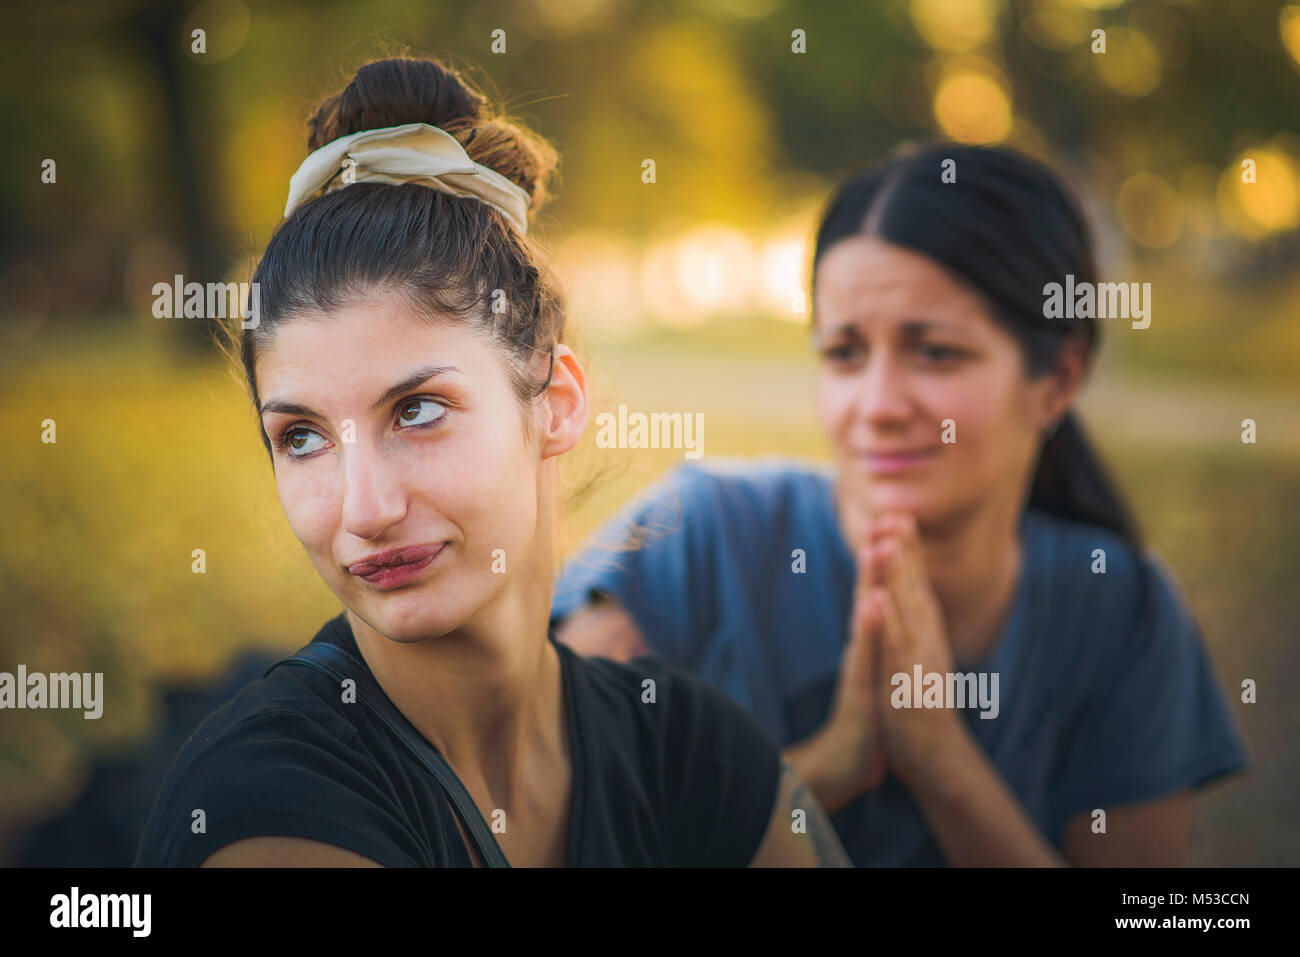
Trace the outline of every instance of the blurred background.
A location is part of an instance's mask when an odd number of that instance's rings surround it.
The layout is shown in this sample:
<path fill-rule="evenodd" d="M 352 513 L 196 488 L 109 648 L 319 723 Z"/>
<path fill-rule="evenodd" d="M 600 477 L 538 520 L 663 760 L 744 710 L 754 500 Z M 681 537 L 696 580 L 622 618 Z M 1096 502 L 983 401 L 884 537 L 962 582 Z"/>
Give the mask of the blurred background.
<path fill-rule="evenodd" d="M 1152 282 L 1151 328 L 1103 322 L 1103 352 L 1082 404 L 1084 420 L 1133 503 L 1153 547 L 1173 565 L 1193 605 L 1253 763 L 1248 773 L 1200 800 L 1193 861 L 1213 865 L 1300 864 L 1300 713 L 1290 697 L 1300 673 L 1300 329 L 1300 5 L 1252 0 L 882 0 L 854 5 L 762 0 L 536 0 L 328 2 L 50 0 L 7 7 L 0 56 L 5 149 L 0 152 L 0 522 L 0 671 L 103 671 L 104 718 L 85 721 L 79 711 L 0 711 L 0 864 L 128 864 L 162 773 L 194 724 L 271 660 L 301 646 L 338 608 L 285 523 L 247 394 L 215 348 L 206 321 L 153 317 L 154 282 L 245 280 L 283 210 L 289 177 L 306 154 L 306 115 L 368 58 L 408 51 L 446 56 L 560 149 L 560 195 L 529 230 L 546 244 L 569 295 L 575 340 L 594 377 L 596 408 L 704 412 L 706 455 L 828 457 L 812 413 L 806 276 L 815 217 L 835 182 L 907 141 L 1011 142 L 1047 156 L 1082 193 L 1099 234 L 1106 280 Z M 597 480 L 564 520 L 566 551 L 684 453 L 597 450 L 590 435 L 565 474 L 571 491 Z M 1239 703 L 1245 677 L 1259 683 L 1259 704 Z M 1244 418 L 1256 420 L 1258 442 L 1242 444 Z M 57 443 L 41 442 L 44 419 L 57 422 Z M 206 550 L 206 574 L 190 571 L 196 548 Z M 656 183 L 642 183 L 643 159 L 655 159 Z"/>

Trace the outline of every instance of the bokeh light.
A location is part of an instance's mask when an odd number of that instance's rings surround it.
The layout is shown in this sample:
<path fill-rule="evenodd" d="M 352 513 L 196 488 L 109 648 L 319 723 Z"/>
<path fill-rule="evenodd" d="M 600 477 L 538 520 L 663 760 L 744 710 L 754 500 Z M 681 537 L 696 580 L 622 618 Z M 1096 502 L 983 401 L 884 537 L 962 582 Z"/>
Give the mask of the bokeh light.
<path fill-rule="evenodd" d="M 1274 146 L 1245 150 L 1223 172 L 1219 182 L 1218 197 L 1219 211 L 1226 225 L 1245 239 L 1258 239 L 1270 233 L 1295 228 L 1300 222 L 1300 166 L 1292 155 Z M 1245 165 L 1249 161 L 1254 161 L 1253 182 L 1249 182 Z"/>
<path fill-rule="evenodd" d="M 1161 82 L 1162 70 L 1160 54 L 1151 40 L 1142 31 L 1120 26 L 1106 27 L 1106 52 L 1094 54 L 1098 74 L 1104 83 L 1115 91 L 1131 97 L 1144 96 L 1154 90 Z"/>
<path fill-rule="evenodd" d="M 928 44 L 936 49 L 952 52 L 968 52 L 986 43 L 992 37 L 1001 6 L 1000 0 L 911 0 L 911 15 L 913 24 Z"/>
<path fill-rule="evenodd" d="M 186 22 L 183 31 L 186 48 L 194 62 L 211 65 L 221 62 L 235 55 L 243 46 L 248 36 L 251 23 L 251 15 L 246 5 L 240 0 L 205 0 L 193 9 Z M 204 52 L 200 54 L 193 52 L 192 36 L 195 29 L 204 30 Z"/>
<path fill-rule="evenodd" d="M 606 27 L 616 11 L 617 0 L 529 0 L 522 8 L 526 23 L 540 27 L 552 35 L 562 37 L 576 37 Z"/>
<path fill-rule="evenodd" d="M 622 237 L 591 232 L 581 232 L 571 236 L 559 246 L 553 255 L 554 271 L 564 284 L 570 320 L 585 333 L 600 335 L 626 333 L 644 321 L 645 310 L 639 279 L 639 263 L 635 248 Z"/>
<path fill-rule="evenodd" d="M 807 322 L 809 311 L 804 273 L 808 247 L 802 230 L 797 233 L 773 236 L 764 243 L 761 255 L 764 306 L 779 318 L 799 323 Z"/>
<path fill-rule="evenodd" d="M 1117 211 L 1121 224 L 1136 241 L 1149 248 L 1164 248 L 1177 240 L 1182 230 L 1184 219 L 1183 204 L 1178 192 L 1164 179 L 1150 172 L 1139 172 L 1128 178 L 1119 189 L 1117 197 Z"/>
<path fill-rule="evenodd" d="M 1034 42 L 1050 50 L 1065 51 L 1078 46 L 1088 39 L 1093 20 L 1087 12 L 1077 8 L 1061 5 L 1046 5 L 1029 12 L 1022 21 L 1021 30 Z"/>
<path fill-rule="evenodd" d="M 1279 31 L 1282 42 L 1289 55 L 1293 66 L 1300 71 L 1300 5 L 1285 5 L 1279 12 Z"/>
<path fill-rule="evenodd" d="M 934 95 L 934 117 L 942 131 L 953 139 L 966 143 L 987 144 L 1003 141 L 1011 129 L 1013 120 L 1011 100 L 1005 82 L 994 67 L 964 61 L 962 65 L 945 70 L 941 76 Z"/>
<path fill-rule="evenodd" d="M 748 238 L 738 230 L 724 225 L 709 225 L 694 229 L 677 241 L 673 264 L 673 277 L 683 297 L 691 309 L 708 313 L 738 313 L 748 306 L 753 289 L 755 260 L 753 248 Z"/>

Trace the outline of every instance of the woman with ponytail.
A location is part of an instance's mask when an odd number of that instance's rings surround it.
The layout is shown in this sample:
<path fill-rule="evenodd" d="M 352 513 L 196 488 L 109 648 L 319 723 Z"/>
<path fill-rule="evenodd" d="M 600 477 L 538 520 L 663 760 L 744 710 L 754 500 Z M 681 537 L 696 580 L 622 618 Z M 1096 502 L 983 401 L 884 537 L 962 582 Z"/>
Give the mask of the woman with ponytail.
<path fill-rule="evenodd" d="M 566 567 L 553 607 L 562 639 L 584 653 L 625 658 L 652 651 L 719 686 L 752 712 L 817 794 L 856 865 L 1172 865 L 1186 861 L 1194 790 L 1245 765 L 1243 749 L 1188 606 L 1169 569 L 1140 543 L 1138 528 L 1071 410 L 1098 346 L 1096 320 L 1047 318 L 1043 303 L 1050 283 L 1097 281 L 1092 242 L 1076 201 L 1050 168 L 1014 150 L 941 143 L 901 155 L 843 185 L 832 198 L 817 231 L 812 275 L 813 339 L 818 353 L 817 408 L 835 457 L 832 469 L 777 461 L 684 465 L 609 525 L 594 547 Z M 645 544 L 611 559 L 603 551 L 631 534 Z"/>

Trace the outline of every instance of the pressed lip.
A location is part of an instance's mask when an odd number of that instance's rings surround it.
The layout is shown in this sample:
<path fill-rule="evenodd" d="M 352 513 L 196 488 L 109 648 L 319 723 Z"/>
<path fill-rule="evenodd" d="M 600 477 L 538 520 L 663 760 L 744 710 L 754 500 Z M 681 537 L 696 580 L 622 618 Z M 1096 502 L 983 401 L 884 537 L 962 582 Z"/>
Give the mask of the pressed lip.
<path fill-rule="evenodd" d="M 446 543 L 407 546 L 373 554 L 348 565 L 348 570 L 351 574 L 361 577 L 372 575 L 384 568 L 421 562 L 438 555 Z"/>
<path fill-rule="evenodd" d="M 890 452 L 874 451 L 865 451 L 857 454 L 861 467 L 875 476 L 887 476 L 909 472 L 920 467 L 941 451 L 937 448 L 932 447 L 926 449 Z"/>
<path fill-rule="evenodd" d="M 913 449 L 885 450 L 862 450 L 857 454 L 870 457 L 897 457 L 916 456 L 936 452 L 938 448 L 932 447 L 927 448 Z"/>
<path fill-rule="evenodd" d="M 364 581 L 377 590 L 385 592 L 400 588 L 415 581 L 438 557 L 443 549 L 440 548 L 421 560 L 414 562 L 394 565 L 378 566 L 375 571 L 359 576 Z"/>

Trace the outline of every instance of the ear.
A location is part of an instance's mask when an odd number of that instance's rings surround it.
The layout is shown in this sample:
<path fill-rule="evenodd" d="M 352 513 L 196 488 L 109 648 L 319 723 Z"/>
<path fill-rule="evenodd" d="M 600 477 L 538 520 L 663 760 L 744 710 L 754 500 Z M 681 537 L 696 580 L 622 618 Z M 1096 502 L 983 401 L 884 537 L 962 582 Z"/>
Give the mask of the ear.
<path fill-rule="evenodd" d="M 541 437 L 541 455 L 546 458 L 565 453 L 577 444 L 587 424 L 589 412 L 587 385 L 583 369 L 570 348 L 557 343 L 554 353 L 555 357 L 551 380 L 543 399 L 549 409 L 549 420 Z"/>
<path fill-rule="evenodd" d="M 1089 349 L 1086 337 L 1082 335 L 1071 335 L 1066 338 L 1047 378 L 1043 398 L 1040 427 L 1045 429 L 1062 419 L 1073 405 L 1084 380 L 1089 358 Z"/>

